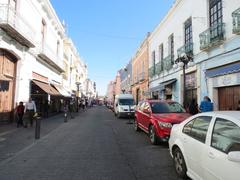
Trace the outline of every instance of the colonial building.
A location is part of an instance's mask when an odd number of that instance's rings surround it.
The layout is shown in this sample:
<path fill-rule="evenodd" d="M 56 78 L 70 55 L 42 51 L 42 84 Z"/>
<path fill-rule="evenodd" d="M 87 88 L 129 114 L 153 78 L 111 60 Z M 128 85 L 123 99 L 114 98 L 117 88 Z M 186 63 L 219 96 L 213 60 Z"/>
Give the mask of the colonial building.
<path fill-rule="evenodd" d="M 3 121 L 13 120 L 13 110 L 19 101 L 27 102 L 30 96 L 36 101 L 38 112 L 48 111 L 53 113 L 61 111 L 62 101 L 66 98 L 72 95 L 66 90 L 67 86 L 63 87 L 63 77 L 68 80 L 70 71 L 70 64 L 64 64 L 68 62 L 64 58 L 64 40 L 66 37 L 64 28 L 53 8 L 49 0 L 2 0 L 0 6 L 0 62 L 0 120 Z"/>
<path fill-rule="evenodd" d="M 132 75 L 132 65 L 131 61 L 125 66 L 127 67 L 125 67 L 119 71 L 121 82 L 121 86 L 120 84 L 121 90 L 124 93 L 132 93 L 131 89 Z"/>
<path fill-rule="evenodd" d="M 214 103 L 216 109 L 224 110 L 229 109 L 235 109 L 240 98 L 239 89 L 239 61 L 240 57 L 239 52 L 240 43 L 239 38 L 239 1 L 233 0 L 206 0 L 202 1 L 182 0 L 176 0 L 174 4 L 165 17 L 153 32 L 149 39 L 150 75 L 150 88 L 153 98 L 172 99 L 183 103 L 183 93 L 185 93 L 185 98 L 186 102 L 190 102 L 194 97 L 200 103 L 204 96 L 210 96 Z M 173 68 L 177 59 L 186 56 L 193 58 L 195 65 L 191 64 L 186 65 L 186 87 L 183 87 L 184 82 L 182 66 L 178 66 L 178 68 Z M 186 88 L 187 91 L 182 91 Z"/>
<path fill-rule="evenodd" d="M 133 68 L 132 75 L 132 93 L 134 97 L 136 103 L 138 104 L 138 102 L 144 99 L 148 98 L 148 85 L 149 87 L 148 78 L 148 69 L 149 65 L 148 39 L 150 35 L 150 33 L 149 33 L 138 49 L 135 55 L 132 60 L 132 70 Z"/>

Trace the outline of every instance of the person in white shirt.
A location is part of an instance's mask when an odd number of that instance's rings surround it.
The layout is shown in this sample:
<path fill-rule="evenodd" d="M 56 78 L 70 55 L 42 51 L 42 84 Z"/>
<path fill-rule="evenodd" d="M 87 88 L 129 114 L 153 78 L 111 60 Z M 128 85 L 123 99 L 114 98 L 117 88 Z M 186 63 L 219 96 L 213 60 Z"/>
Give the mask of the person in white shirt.
<path fill-rule="evenodd" d="M 33 121 L 34 113 L 36 113 L 36 105 L 34 101 L 33 101 L 31 97 L 30 97 L 28 102 L 25 104 L 25 108 L 24 112 L 27 113 L 28 119 L 27 121 L 26 119 L 25 126 L 23 127 L 27 128 L 29 121 L 32 128 L 33 124 Z"/>

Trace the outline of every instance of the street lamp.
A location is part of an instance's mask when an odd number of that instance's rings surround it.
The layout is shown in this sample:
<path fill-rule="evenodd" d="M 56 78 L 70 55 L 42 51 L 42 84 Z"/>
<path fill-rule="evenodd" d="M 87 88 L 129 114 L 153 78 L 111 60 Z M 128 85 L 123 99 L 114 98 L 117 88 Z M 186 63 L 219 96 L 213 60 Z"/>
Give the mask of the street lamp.
<path fill-rule="evenodd" d="M 186 107 L 186 70 L 188 67 L 192 67 L 196 64 L 193 61 L 193 57 L 189 54 L 184 53 L 183 55 L 178 57 L 175 61 L 175 63 L 173 67 L 175 69 L 179 68 L 183 70 L 183 105 L 185 109 Z"/>
<path fill-rule="evenodd" d="M 77 90 L 77 112 L 79 112 L 79 95 L 80 85 L 81 83 L 80 82 L 76 82 Z"/>

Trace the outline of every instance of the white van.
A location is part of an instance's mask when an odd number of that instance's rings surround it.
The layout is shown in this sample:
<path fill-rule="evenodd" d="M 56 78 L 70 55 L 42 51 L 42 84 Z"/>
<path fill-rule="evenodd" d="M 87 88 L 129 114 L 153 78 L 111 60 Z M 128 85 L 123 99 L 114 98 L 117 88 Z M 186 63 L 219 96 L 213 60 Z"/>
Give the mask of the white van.
<path fill-rule="evenodd" d="M 115 97 L 114 108 L 114 112 L 115 114 L 118 118 L 123 117 L 134 117 L 135 109 L 135 105 L 133 96 L 130 94 L 120 94 Z"/>

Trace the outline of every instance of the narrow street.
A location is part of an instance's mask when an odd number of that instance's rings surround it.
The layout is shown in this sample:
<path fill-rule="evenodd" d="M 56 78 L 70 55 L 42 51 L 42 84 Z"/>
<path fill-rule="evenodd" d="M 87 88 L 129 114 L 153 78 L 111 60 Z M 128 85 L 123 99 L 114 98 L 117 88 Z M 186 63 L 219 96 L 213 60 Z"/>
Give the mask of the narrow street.
<path fill-rule="evenodd" d="M 158 180 L 175 180 L 177 177 L 174 171 L 167 145 L 154 146 L 150 144 L 149 139 L 145 133 L 141 132 L 135 132 L 132 125 L 127 124 L 128 119 L 117 119 L 110 110 L 104 107 L 95 107 L 83 113 L 66 123 L 61 124 L 49 133 L 44 136 L 38 141 L 20 151 L 14 156 L 0 162 L 0 179 L 3 180 L 101 180 L 137 180 Z"/>

